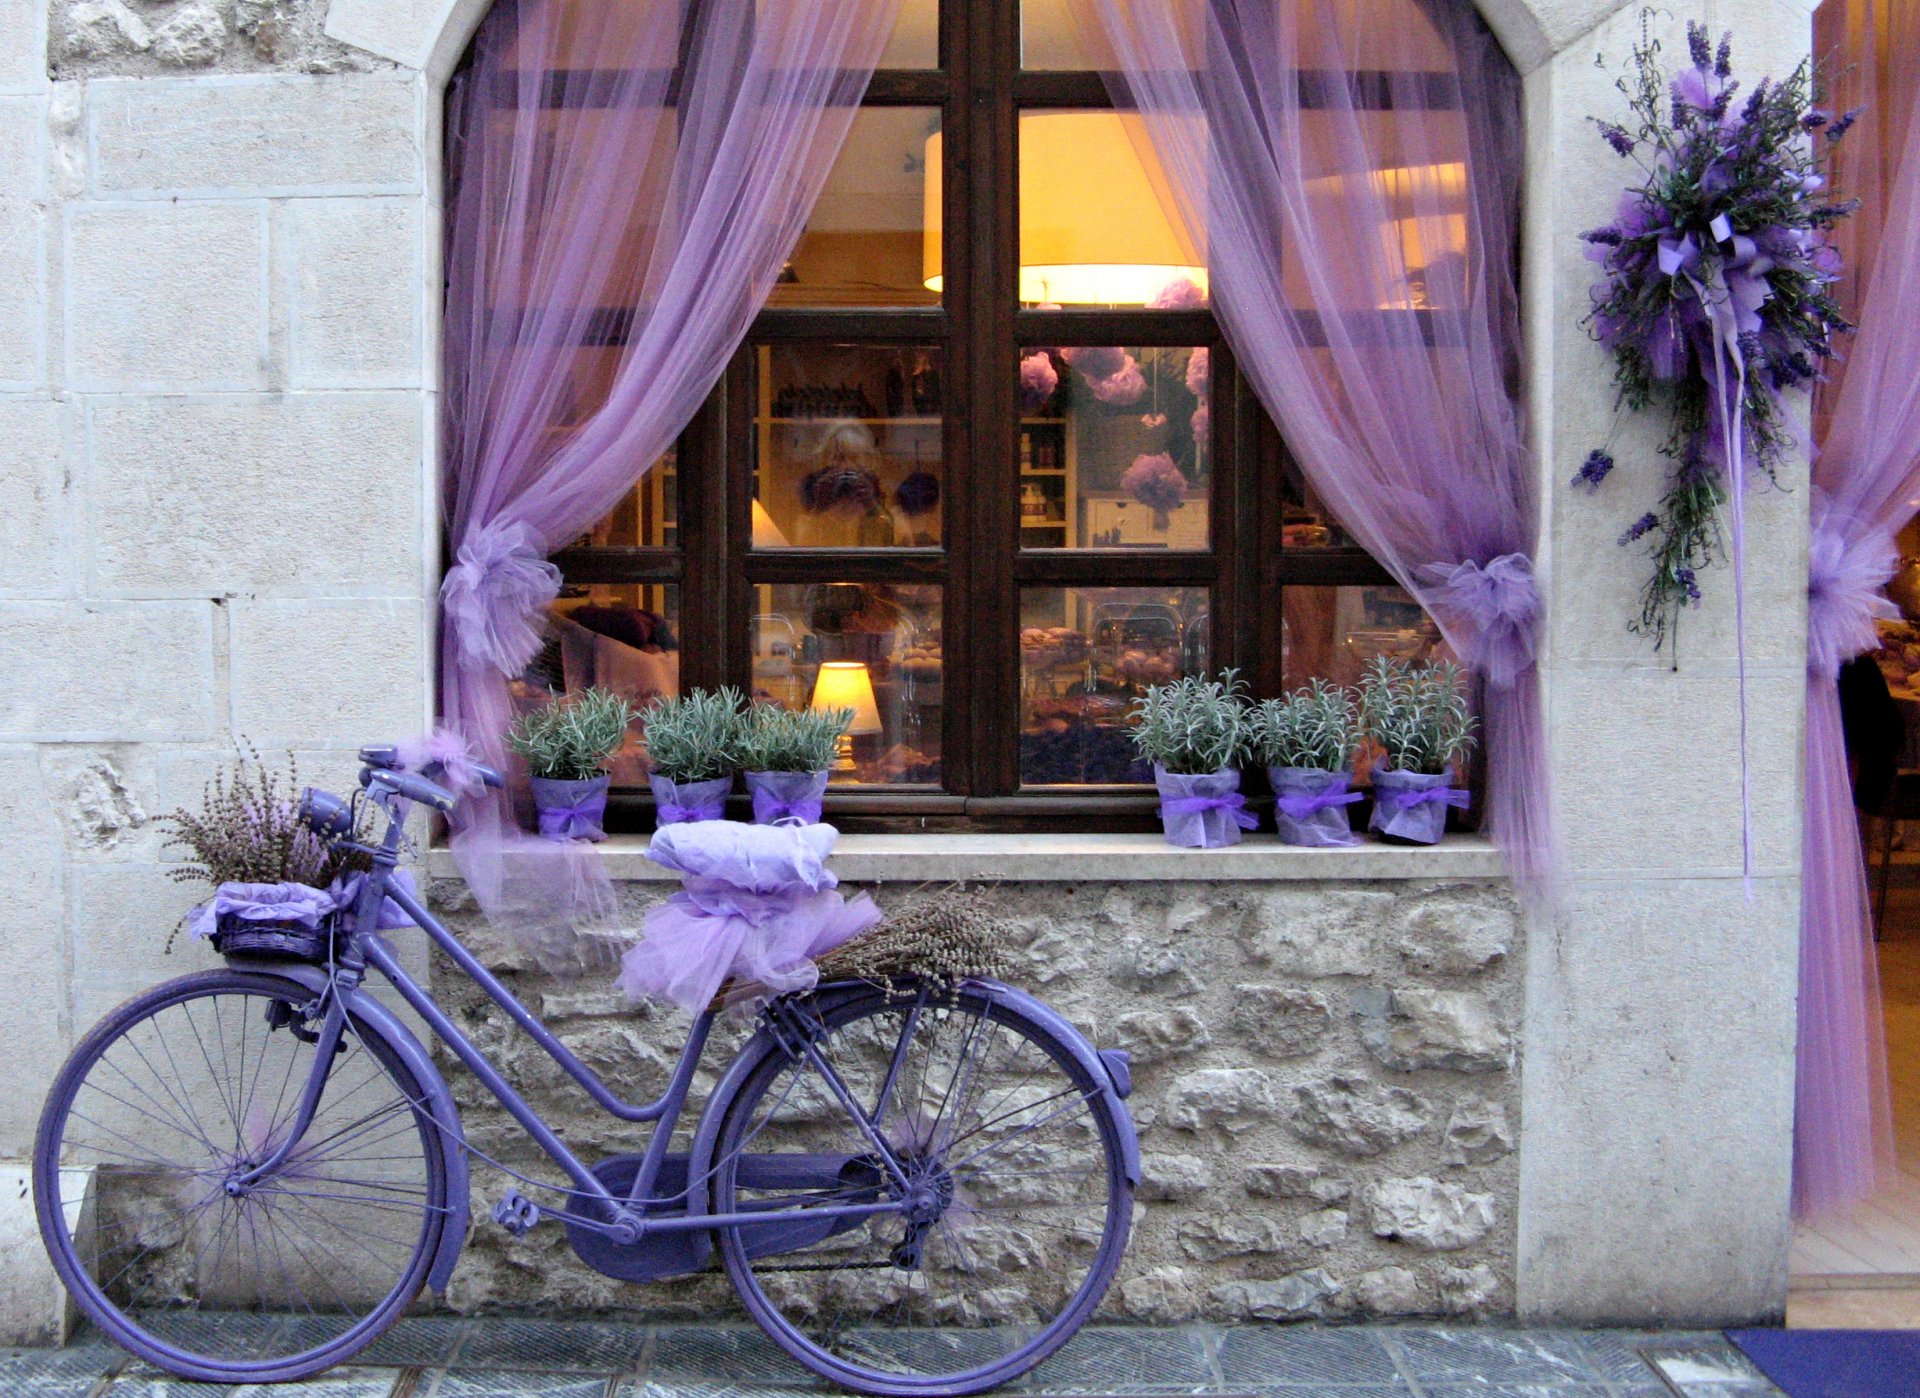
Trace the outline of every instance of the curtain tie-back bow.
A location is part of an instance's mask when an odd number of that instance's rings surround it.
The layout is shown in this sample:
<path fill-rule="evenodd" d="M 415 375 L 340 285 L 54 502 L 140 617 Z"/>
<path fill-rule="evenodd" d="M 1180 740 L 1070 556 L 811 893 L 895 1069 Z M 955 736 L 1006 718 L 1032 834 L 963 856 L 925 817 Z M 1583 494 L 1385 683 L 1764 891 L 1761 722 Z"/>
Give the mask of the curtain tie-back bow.
<path fill-rule="evenodd" d="M 1826 508 L 1816 498 L 1809 556 L 1808 605 L 1808 665 L 1811 672 L 1831 677 L 1845 661 L 1880 646 L 1875 619 L 1898 619 L 1900 611 L 1881 590 L 1898 568 L 1898 550 L 1891 532 L 1872 525 L 1854 532 L 1847 527 L 1853 518 Z"/>
<path fill-rule="evenodd" d="M 1257 817 L 1245 809 L 1245 796 L 1236 792 L 1216 796 L 1190 796 L 1164 801 L 1161 808 L 1164 814 L 1174 816 L 1199 813 L 1212 810 L 1227 810 L 1241 829 L 1254 830 L 1258 823 Z"/>
<path fill-rule="evenodd" d="M 1416 571 L 1425 588 L 1422 600 L 1464 640 L 1464 661 L 1496 688 L 1510 688 L 1520 674 L 1533 666 L 1542 603 L 1530 558 L 1521 553 L 1506 553 L 1482 564 L 1470 559 L 1453 565 L 1429 563 Z"/>
<path fill-rule="evenodd" d="M 489 524 L 463 542 L 441 588 L 442 612 L 464 660 L 478 666 L 488 666 L 509 677 L 518 675 L 538 652 L 545 637 L 540 615 L 558 595 L 562 578 L 525 524 Z"/>

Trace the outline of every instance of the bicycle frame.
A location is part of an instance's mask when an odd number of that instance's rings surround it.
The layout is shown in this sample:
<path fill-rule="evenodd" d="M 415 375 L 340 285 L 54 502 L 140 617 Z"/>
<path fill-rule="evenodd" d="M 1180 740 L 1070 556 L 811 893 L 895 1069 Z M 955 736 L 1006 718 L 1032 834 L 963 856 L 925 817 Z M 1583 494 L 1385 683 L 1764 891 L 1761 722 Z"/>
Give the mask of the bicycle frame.
<path fill-rule="evenodd" d="M 392 824 L 380 849 L 367 848 L 375 863 L 360 891 L 352 937 L 324 981 L 314 1070 L 304 1088 L 291 1128 L 273 1152 L 236 1181 L 242 1188 L 272 1174 L 291 1156 L 316 1112 L 349 1011 L 369 1003 L 361 988 L 367 966 L 379 972 L 571 1181 L 574 1195 L 603 1216 L 597 1220 L 568 1211 L 556 1216 L 627 1245 L 655 1233 L 703 1231 L 719 1227 L 768 1227 L 796 1220 L 856 1219 L 902 1210 L 898 1200 L 869 1204 L 828 1204 L 716 1214 L 695 1211 L 692 1196 L 700 1182 L 690 1179 L 684 1190 L 663 1198 L 653 1195 L 715 1017 L 710 1009 L 696 1016 L 662 1095 L 650 1103 L 629 1103 L 612 1090 L 532 1013 L 405 887 L 389 879 L 396 865 L 403 814 L 393 809 L 397 794 L 374 792 Z M 383 900 L 391 900 L 605 1112 L 620 1120 L 653 1125 L 633 1186 L 624 1198 L 613 1193 L 577 1156 L 406 970 L 375 928 Z M 894 1182 L 904 1187 L 905 1174 L 893 1149 L 835 1069 L 813 1043 L 806 1024 L 777 1001 L 768 1011 L 769 1022 L 793 1035 L 782 1040 L 819 1071 Z M 649 1210 L 684 1197 L 688 1206 L 682 1215 L 650 1215 Z M 904 1035 L 895 1055 L 904 1053 L 908 1037 Z M 464 1139 L 449 1143 L 464 1152 Z"/>

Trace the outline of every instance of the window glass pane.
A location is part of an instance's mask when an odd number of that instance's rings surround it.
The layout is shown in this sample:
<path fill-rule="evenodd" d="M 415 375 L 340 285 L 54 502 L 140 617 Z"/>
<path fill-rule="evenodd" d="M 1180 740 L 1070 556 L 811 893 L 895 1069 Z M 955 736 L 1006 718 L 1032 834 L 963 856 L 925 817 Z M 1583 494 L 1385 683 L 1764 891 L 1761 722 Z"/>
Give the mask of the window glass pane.
<path fill-rule="evenodd" d="M 1204 347 L 1083 347 L 1027 351 L 1019 366 L 1020 452 L 1018 482 L 1022 548 L 1132 548 L 1205 550 L 1209 545 L 1211 442 L 1209 350 Z"/>
<path fill-rule="evenodd" d="M 557 694 L 597 687 L 622 695 L 637 707 L 680 693 L 680 589 L 673 584 L 567 585 L 549 610 L 546 639 L 541 652 L 509 689 L 515 709 L 522 712 Z M 640 725 L 636 722 L 610 770 L 615 785 L 644 785 L 646 768 L 639 737 Z"/>
<path fill-rule="evenodd" d="M 1022 700 L 1020 751 L 1021 781 L 1026 784 L 1087 783 L 1135 783 L 1151 781 L 1150 767 L 1139 759 L 1129 736 L 1128 712 L 1148 686 L 1209 669 L 1209 593 L 1201 588 L 1024 588 L 1021 608 Z"/>
<path fill-rule="evenodd" d="M 1437 628 L 1415 599 L 1397 586 L 1288 586 L 1281 588 L 1281 636 L 1283 684 L 1292 689 L 1318 677 L 1340 685 L 1355 685 L 1366 663 L 1378 654 L 1414 662 L 1455 658 Z"/>
<path fill-rule="evenodd" d="M 1019 300 L 1032 305 L 1128 305 L 1173 306 L 1202 304 L 1208 280 L 1199 236 L 1189 237 L 1177 216 L 1164 173 L 1153 159 L 1140 118 L 1108 111 L 1026 111 L 1019 116 Z"/>
<path fill-rule="evenodd" d="M 756 610 L 752 630 L 753 699 L 793 707 L 853 707 L 856 712 L 847 764 L 832 775 L 836 784 L 936 784 L 940 781 L 941 711 L 943 692 L 941 591 L 935 586 L 863 583 L 765 584 L 755 588 Z"/>
<path fill-rule="evenodd" d="M 1307 480 L 1296 462 L 1289 456 L 1283 460 L 1281 541 L 1283 548 L 1294 549 L 1356 547 L 1356 542 Z"/>
<path fill-rule="evenodd" d="M 928 286 L 940 267 L 941 231 L 938 167 L 941 158 L 940 115 L 937 108 L 863 107 L 855 116 L 846 141 L 807 220 L 805 231 L 768 300 L 773 307 L 891 306 L 932 305 L 940 301 L 938 280 Z"/>
<path fill-rule="evenodd" d="M 878 62 L 879 69 L 932 69 L 939 67 L 938 42 L 939 0 L 904 0 L 887 44 Z"/>
<path fill-rule="evenodd" d="M 669 449 L 606 516 L 572 542 L 572 547 L 677 547 L 678 468 L 677 447 Z"/>
<path fill-rule="evenodd" d="M 943 493 L 942 358 L 940 348 L 830 344 L 761 346 L 756 353 L 756 416 L 751 446 L 754 475 L 753 548 L 934 546 L 940 543 Z"/>
<path fill-rule="evenodd" d="M 1080 38 L 1069 0 L 1020 0 L 1021 66 L 1030 70 L 1090 70 L 1096 67 L 1090 51 Z"/>

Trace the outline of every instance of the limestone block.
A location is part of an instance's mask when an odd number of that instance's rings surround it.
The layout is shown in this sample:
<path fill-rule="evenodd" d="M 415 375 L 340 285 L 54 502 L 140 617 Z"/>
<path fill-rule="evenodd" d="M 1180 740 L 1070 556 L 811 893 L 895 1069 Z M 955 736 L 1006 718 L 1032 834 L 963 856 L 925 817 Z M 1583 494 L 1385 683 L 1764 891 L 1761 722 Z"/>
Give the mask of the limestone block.
<path fill-rule="evenodd" d="M 44 387 L 45 371 L 48 218 L 44 205 L 48 98 L 41 95 L 0 96 L 0 265 L 7 273 L 0 281 L 0 389 L 28 391 Z"/>
<path fill-rule="evenodd" d="M 39 1236 L 29 1160 L 0 1162 L 0 1252 L 7 1264 L 0 1268 L 0 1342 L 10 1346 L 50 1346 L 65 1343 L 78 1315 L 57 1277 Z M 62 1171 L 61 1198 L 77 1201 L 69 1227 L 90 1227 L 92 1204 L 90 1170 Z M 35 1391 L 32 1379 L 24 1379 L 27 1394 Z"/>
<path fill-rule="evenodd" d="M 1495 1219 L 1495 1201 L 1492 1195 L 1470 1191 L 1456 1182 L 1440 1182 L 1429 1177 L 1391 1178 L 1368 1187 L 1365 1196 L 1374 1236 L 1404 1241 L 1429 1250 L 1448 1251 L 1472 1245 L 1489 1234 Z"/>
<path fill-rule="evenodd" d="M 1145 1065 L 1188 1054 L 1207 1046 L 1212 1041 L 1206 1024 L 1196 1012 L 1184 1005 L 1165 1009 L 1138 1010 L 1122 1016 L 1115 1024 L 1114 1036 L 1118 1045 L 1129 1052 L 1135 1063 Z"/>
<path fill-rule="evenodd" d="M 1286 1320 L 1323 1316 L 1329 1309 L 1329 1304 L 1343 1289 L 1323 1269 L 1313 1268 L 1273 1281 L 1232 1282 L 1211 1290 L 1210 1299 L 1228 1315 L 1253 1319 Z"/>
<path fill-rule="evenodd" d="M 1196 1132 L 1216 1125 L 1231 1134 L 1238 1134 L 1271 1117 L 1276 1109 L 1273 1085 L 1267 1074 L 1257 1069 L 1202 1069 L 1177 1078 L 1166 1095 L 1163 1119 L 1167 1125 Z"/>
<path fill-rule="evenodd" d="M 455 8 L 455 0 L 331 0 L 326 13 L 325 31 L 328 36 L 415 69 L 425 69 L 434 52 L 435 40 L 447 23 L 448 13 Z"/>
<path fill-rule="evenodd" d="M 136 992 L 168 979 L 210 968 L 219 962 L 209 945 L 180 932 L 169 955 L 167 945 L 183 914 L 207 895 L 204 887 L 175 881 L 170 876 L 173 866 L 155 863 L 76 863 L 71 869 L 72 895 L 73 1018 L 76 1034 L 87 1031 L 109 1011 Z"/>
<path fill-rule="evenodd" d="M 0 92 L 40 92 L 48 85 L 46 57 L 48 10 L 45 0 L 0 0 L 0 35 L 7 36 L 6 42 L 0 44 Z"/>
<path fill-rule="evenodd" d="M 1136 936 L 1127 936 L 1119 944 L 1112 968 L 1113 979 L 1123 984 L 1164 993 L 1189 994 L 1197 992 L 1201 984 L 1189 968 L 1186 950 L 1178 944 Z"/>
<path fill-rule="evenodd" d="M 1297 1225 L 1300 1238 L 1310 1246 L 1317 1248 L 1329 1247 L 1345 1239 L 1348 1231 L 1349 1214 L 1345 1209 L 1327 1208 L 1308 1213 L 1300 1218 Z"/>
<path fill-rule="evenodd" d="M 1405 1267 L 1387 1266 L 1369 1271 L 1351 1279 L 1347 1285 L 1347 1298 L 1363 1313 L 1376 1316 L 1397 1316 L 1422 1314 L 1432 1309 L 1417 1275 Z"/>
<path fill-rule="evenodd" d="M 1194 1261 L 1213 1262 L 1229 1257 L 1281 1253 L 1294 1246 L 1293 1238 L 1281 1220 L 1269 1216 L 1224 1214 L 1189 1220 L 1181 1226 L 1179 1235 L 1181 1250 Z"/>
<path fill-rule="evenodd" d="M 251 390 L 268 386 L 267 211 L 261 203 L 201 204 L 110 204 L 70 207 L 67 212 L 67 361 L 73 387 L 84 390 Z"/>
<path fill-rule="evenodd" d="M 296 388 L 355 388 L 416 387 L 421 381 L 421 326 L 424 281 L 420 270 L 422 206 L 417 198 L 302 200 L 287 206 L 293 259 L 290 328 L 291 381 Z"/>
<path fill-rule="evenodd" d="M 17 1079 L 40 1085 L 48 1084 L 66 1052 L 69 1030 L 64 962 L 57 940 L 64 923 L 64 862 L 61 837 L 32 747 L 0 747 L 0 825 L 7 833 L 7 896 L 0 904 L 0 953 L 10 970 L 0 981 L 0 1057 Z M 23 1157 L 29 1154 L 40 1104 L 37 1093 L 9 1093 L 0 1102 L 0 1157 Z"/>
<path fill-rule="evenodd" d="M 1275 1057 L 1290 1057 L 1316 1051 L 1333 1025 L 1333 1011 L 1326 997 L 1318 991 L 1298 987 L 1248 984 L 1234 986 L 1231 1026 L 1240 1037 Z"/>
<path fill-rule="evenodd" d="M 69 478 L 73 412 L 70 405 L 46 399 L 0 398 L 0 594 L 16 596 L 54 596 L 69 590 L 72 574 L 68 546 L 72 531 Z"/>
<path fill-rule="evenodd" d="M 193 400 L 176 398 L 104 402 L 94 409 L 90 438 L 94 499 L 113 503 L 94 512 L 91 574 L 103 593 L 142 596 L 409 594 L 420 589 L 422 433 L 420 408 L 415 395 L 354 393 Z"/>
<path fill-rule="evenodd" d="M 1395 900 L 1390 892 L 1352 891 L 1283 886 L 1259 889 L 1246 927 L 1247 951 L 1253 960 L 1283 974 L 1317 977 L 1366 974 L 1373 966 L 1374 941 Z"/>
<path fill-rule="evenodd" d="M 1392 989 L 1372 985 L 1353 992 L 1349 1000 L 1362 1043 L 1379 1063 L 1396 1070 L 1442 1069 L 1470 1073 L 1499 1072 L 1512 1064 L 1512 1044 L 1490 1003 L 1480 994 L 1419 987 Z"/>
<path fill-rule="evenodd" d="M 1213 1184 L 1213 1171 L 1208 1161 L 1200 1157 L 1186 1154 L 1152 1154 L 1142 1157 L 1143 1175 L 1138 1196 L 1150 1200 L 1176 1202 L 1188 1200 L 1206 1191 Z"/>
<path fill-rule="evenodd" d="M 1269 1164 L 1252 1164 L 1245 1167 L 1243 1179 L 1247 1193 L 1257 1198 L 1312 1198 L 1323 1203 L 1336 1202 L 1350 1197 L 1352 1186 L 1348 1181 L 1328 1177 L 1321 1169 L 1312 1166 Z"/>
<path fill-rule="evenodd" d="M 160 858 L 163 839 L 154 817 L 158 812 L 157 779 L 150 747 L 131 744 L 93 747 L 71 743 L 41 748 L 41 766 L 49 800 L 64 829 L 68 851 L 79 858 Z"/>
<path fill-rule="evenodd" d="M 1199 1313 L 1199 1301 L 1189 1269 L 1176 1266 L 1161 1266 L 1126 1280 L 1119 1288 L 1127 1314 L 1137 1319 L 1157 1324 L 1175 1324 L 1193 1319 Z"/>
<path fill-rule="evenodd" d="M 0 602 L 0 654 L 9 658 L 0 680 L 0 734 L 18 738 L 69 741 L 197 741 L 212 737 L 216 729 L 211 608 L 207 603 L 172 602 L 101 604 L 84 608 L 56 602 Z"/>
<path fill-rule="evenodd" d="M 1485 1314 L 1496 1307 L 1501 1289 L 1500 1277 L 1488 1263 L 1481 1262 L 1462 1267 L 1444 1266 L 1439 1269 L 1436 1279 L 1439 1298 L 1444 1309 L 1455 1314 Z"/>
<path fill-rule="evenodd" d="M 218 59 L 228 39 L 227 22 L 220 9 L 206 0 L 193 0 L 174 9 L 153 32 L 151 50 L 155 58 L 171 66 L 186 68 L 204 67 Z"/>
<path fill-rule="evenodd" d="M 1447 1163 L 1459 1165 L 1487 1163 L 1513 1150 L 1514 1140 L 1506 1109 L 1502 1104 L 1477 1097 L 1467 1097 L 1456 1103 L 1444 1129 L 1444 1157 Z"/>
<path fill-rule="evenodd" d="M 1432 1105 L 1410 1089 L 1377 1085 L 1361 1074 L 1334 1074 L 1328 1078 L 1295 1087 L 1295 1105 L 1287 1121 L 1301 1139 L 1357 1156 L 1374 1156 L 1423 1132 L 1432 1122 Z"/>
<path fill-rule="evenodd" d="M 235 728 L 264 748 L 285 746 L 355 746 L 411 736 L 427 727 L 429 691 L 422 607 L 418 601 L 334 599 L 307 601 L 236 602 L 233 613 L 233 704 Z"/>
<path fill-rule="evenodd" d="M 1517 932 L 1515 910 L 1503 899 L 1495 903 L 1485 891 L 1471 894 L 1442 890 L 1402 902 L 1396 922 L 1394 946 L 1412 970 L 1436 975 L 1469 975 L 1483 972 L 1507 955 Z"/>
<path fill-rule="evenodd" d="M 88 84 L 88 130 L 94 156 L 93 193 L 103 196 L 402 194 L 420 190 L 422 97 L 415 74 L 386 72 L 319 75 L 260 75 L 167 79 L 102 79 Z"/>

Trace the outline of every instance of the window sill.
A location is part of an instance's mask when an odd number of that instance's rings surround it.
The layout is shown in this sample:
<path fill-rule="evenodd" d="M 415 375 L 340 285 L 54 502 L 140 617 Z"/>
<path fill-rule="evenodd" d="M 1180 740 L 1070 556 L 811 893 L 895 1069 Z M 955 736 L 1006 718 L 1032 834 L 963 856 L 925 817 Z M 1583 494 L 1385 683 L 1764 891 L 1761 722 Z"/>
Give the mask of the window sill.
<path fill-rule="evenodd" d="M 1171 847 L 1157 834 L 924 833 L 904 834 L 854 833 L 841 837 L 830 864 L 842 879 L 855 884 L 940 881 L 1072 883 L 1182 881 L 1217 882 L 1423 880 L 1491 880 L 1505 877 L 1504 860 L 1486 836 L 1457 834 L 1432 847 L 1388 846 L 1371 841 L 1345 849 L 1307 849 L 1281 845 L 1270 835 L 1255 836 L 1237 846 L 1212 851 Z M 616 834 L 599 847 L 610 878 L 620 882 L 672 881 L 679 877 L 646 859 L 647 836 Z M 435 848 L 427 860 L 432 877 L 458 877 L 449 851 Z"/>

